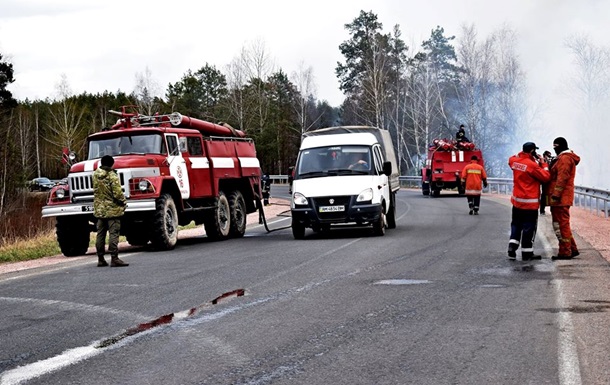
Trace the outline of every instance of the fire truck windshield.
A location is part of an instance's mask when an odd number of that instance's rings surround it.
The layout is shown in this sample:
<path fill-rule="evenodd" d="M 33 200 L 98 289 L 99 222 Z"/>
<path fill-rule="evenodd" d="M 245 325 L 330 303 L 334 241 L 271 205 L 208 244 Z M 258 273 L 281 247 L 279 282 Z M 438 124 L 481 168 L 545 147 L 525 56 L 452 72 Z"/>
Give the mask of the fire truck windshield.
<path fill-rule="evenodd" d="M 109 138 L 96 138 L 89 142 L 88 157 L 89 160 L 101 158 L 105 155 L 110 155 L 112 156 L 128 154 L 163 154 L 166 152 L 163 139 L 160 134 L 142 134 L 136 135 L 121 136 Z"/>

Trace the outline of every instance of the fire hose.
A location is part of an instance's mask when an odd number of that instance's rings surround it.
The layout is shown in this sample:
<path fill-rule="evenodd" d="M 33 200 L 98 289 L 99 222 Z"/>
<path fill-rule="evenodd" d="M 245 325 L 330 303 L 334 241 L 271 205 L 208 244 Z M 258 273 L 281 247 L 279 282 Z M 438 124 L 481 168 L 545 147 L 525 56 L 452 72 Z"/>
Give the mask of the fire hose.
<path fill-rule="evenodd" d="M 260 198 L 256 197 L 256 203 L 257 209 L 259 212 L 259 224 L 263 224 L 265 228 L 268 233 L 275 231 L 291 228 L 290 224 L 289 226 L 282 227 L 275 229 L 269 229 L 264 212 L 264 207 L 262 203 Z"/>

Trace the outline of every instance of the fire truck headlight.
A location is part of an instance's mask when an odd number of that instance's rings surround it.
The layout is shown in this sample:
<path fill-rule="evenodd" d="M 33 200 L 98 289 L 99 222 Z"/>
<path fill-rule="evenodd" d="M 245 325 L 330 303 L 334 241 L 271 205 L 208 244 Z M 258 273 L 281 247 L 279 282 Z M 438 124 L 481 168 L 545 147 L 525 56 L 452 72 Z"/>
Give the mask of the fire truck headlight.
<path fill-rule="evenodd" d="M 58 188 L 55 192 L 56 197 L 59 199 L 63 199 L 66 195 L 66 191 L 62 188 Z"/>
<path fill-rule="evenodd" d="M 148 180 L 144 179 L 143 179 L 139 181 L 138 186 L 139 190 L 142 192 L 146 192 L 149 188 L 150 184 Z"/>
<path fill-rule="evenodd" d="M 370 188 L 368 188 L 364 190 L 358 195 L 356 202 L 361 202 L 372 201 L 373 197 L 373 190 Z"/>
<path fill-rule="evenodd" d="M 307 199 L 303 194 L 296 192 L 298 193 L 294 193 L 293 198 L 293 200 L 295 205 L 307 205 L 308 203 Z"/>

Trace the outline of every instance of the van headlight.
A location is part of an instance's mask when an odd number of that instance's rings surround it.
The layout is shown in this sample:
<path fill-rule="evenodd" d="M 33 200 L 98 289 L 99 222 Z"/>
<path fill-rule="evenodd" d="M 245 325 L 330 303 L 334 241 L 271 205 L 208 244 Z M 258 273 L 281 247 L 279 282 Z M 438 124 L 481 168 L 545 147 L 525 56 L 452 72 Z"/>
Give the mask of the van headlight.
<path fill-rule="evenodd" d="M 302 194 L 297 192 L 293 194 L 293 201 L 295 205 L 299 205 L 303 206 L 304 205 L 308 205 L 308 203 L 307 198 Z"/>
<path fill-rule="evenodd" d="M 356 200 L 358 202 L 363 202 L 372 201 L 373 197 L 373 192 L 372 188 L 368 188 L 364 190 L 358 195 L 358 196 Z"/>

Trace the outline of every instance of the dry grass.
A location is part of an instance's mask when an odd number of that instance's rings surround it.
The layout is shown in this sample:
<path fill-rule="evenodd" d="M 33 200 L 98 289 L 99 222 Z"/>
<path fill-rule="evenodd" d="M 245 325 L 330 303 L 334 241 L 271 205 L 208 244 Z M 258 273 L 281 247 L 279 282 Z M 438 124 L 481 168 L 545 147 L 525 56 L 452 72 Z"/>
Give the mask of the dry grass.
<path fill-rule="evenodd" d="M 7 262 L 20 261 L 38 258 L 59 253 L 59 248 L 55 239 L 54 230 L 55 218 L 41 218 L 41 208 L 45 205 L 47 193 L 35 193 L 23 192 L 22 196 L 12 202 L 10 206 L 5 207 L 5 213 L 0 220 L 0 262 Z"/>

